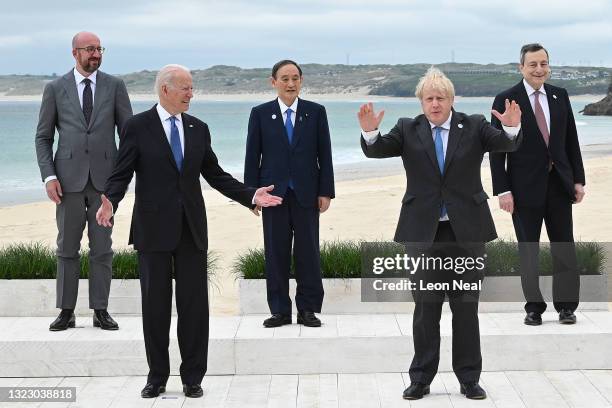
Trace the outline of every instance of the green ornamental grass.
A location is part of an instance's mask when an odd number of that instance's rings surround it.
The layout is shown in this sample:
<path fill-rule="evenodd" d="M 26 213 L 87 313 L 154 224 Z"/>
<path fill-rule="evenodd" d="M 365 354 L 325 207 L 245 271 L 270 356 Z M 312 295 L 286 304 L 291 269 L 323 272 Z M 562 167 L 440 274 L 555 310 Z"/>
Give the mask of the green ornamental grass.
<path fill-rule="evenodd" d="M 17 243 L 8 245 L 0 249 L 0 279 L 56 279 L 56 255 L 54 250 L 40 242 L 32 242 L 30 243 Z M 132 249 L 119 249 L 114 252 L 112 267 L 114 279 L 139 279 L 138 270 L 137 253 Z M 214 252 L 208 251 L 208 272 L 209 282 L 215 285 L 213 278 L 218 264 L 218 257 Z M 80 278 L 84 279 L 88 278 L 89 272 L 88 250 L 80 252 Z"/>
<path fill-rule="evenodd" d="M 333 241 L 322 243 L 320 255 L 321 261 L 321 270 L 323 278 L 362 278 L 362 270 L 362 241 Z M 517 243 L 512 241 L 496 240 L 486 244 L 486 276 L 519 276 L 519 260 Z M 582 275 L 593 275 L 602 274 L 606 257 L 603 246 L 596 242 L 576 242 L 576 248 L 578 267 Z M 250 249 L 239 255 L 234 264 L 234 273 L 237 278 L 254 279 L 265 279 L 264 249 Z M 393 242 L 367 242 L 365 257 L 377 256 L 388 257 L 403 252 L 403 246 Z M 541 275 L 552 275 L 552 261 L 549 244 L 542 244 L 539 258 Z M 292 260 L 290 276 L 294 277 L 294 265 Z"/>

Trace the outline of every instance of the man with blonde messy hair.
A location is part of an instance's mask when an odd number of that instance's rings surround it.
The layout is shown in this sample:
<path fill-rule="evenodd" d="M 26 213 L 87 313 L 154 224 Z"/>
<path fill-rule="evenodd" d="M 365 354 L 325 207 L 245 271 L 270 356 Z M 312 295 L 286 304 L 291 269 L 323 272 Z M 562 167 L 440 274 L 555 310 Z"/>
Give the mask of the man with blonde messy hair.
<path fill-rule="evenodd" d="M 388 134 L 382 136 L 379 129 L 385 111 L 375 112 L 372 103 L 362 105 L 358 114 L 361 130 L 361 144 L 364 154 L 371 158 L 402 157 L 407 177 L 407 185 L 394 240 L 405 244 L 409 255 L 412 248 L 426 246 L 428 255 L 445 259 L 467 253 L 473 258 L 484 254 L 484 243 L 497 237 L 480 176 L 480 166 L 485 152 L 516 150 L 520 142 L 520 128 L 521 110 L 515 102 L 505 101 L 505 113 L 492 112 L 504 126 L 504 130 L 499 130 L 490 125 L 482 115 L 467 115 L 453 110 L 454 85 L 440 70 L 431 67 L 420 80 L 415 93 L 421 103 L 423 114 L 413 118 L 401 118 Z M 409 372 L 412 384 L 402 393 L 404 399 L 419 399 L 429 393 L 429 385 L 437 372 L 439 360 L 440 334 L 439 324 L 443 302 L 447 294 L 453 315 L 453 369 L 460 383 L 460 392 L 470 399 L 485 399 L 487 394 L 478 384 L 482 366 L 479 337 L 478 306 L 479 284 L 482 280 L 482 270 L 474 269 L 470 271 L 437 268 L 433 270 L 419 270 L 411 279 L 426 286 L 421 291 L 421 284 L 413 292 L 415 303 L 413 322 L 414 356 Z M 459 280 L 469 284 L 469 290 L 455 290 L 453 284 Z M 429 290 L 428 283 L 443 284 L 441 290 Z"/>

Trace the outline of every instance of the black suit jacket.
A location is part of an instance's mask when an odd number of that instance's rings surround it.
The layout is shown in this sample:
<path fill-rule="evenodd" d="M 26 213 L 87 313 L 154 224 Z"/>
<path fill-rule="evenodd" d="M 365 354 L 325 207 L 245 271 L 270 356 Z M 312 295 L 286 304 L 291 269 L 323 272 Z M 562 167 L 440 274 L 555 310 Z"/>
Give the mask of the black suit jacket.
<path fill-rule="evenodd" d="M 493 109 L 503 112 L 505 99 L 514 100 L 519 104 L 522 112 L 521 124 L 523 135 L 523 141 L 519 149 L 511 153 L 494 153 L 490 155 L 490 161 L 494 195 L 511 190 L 516 205 L 525 206 L 542 206 L 545 202 L 549 173 L 548 169 L 549 157 L 553 163 L 571 200 L 574 200 L 575 192 L 574 183 L 585 184 L 585 175 L 574 118 L 566 89 L 544 84 L 550 112 L 550 130 L 549 147 L 547 148 L 537 124 L 523 81 L 513 87 L 497 95 L 493 104 Z M 501 123 L 493 116 L 492 124 L 501 130 Z"/>
<path fill-rule="evenodd" d="M 252 109 L 249 121 L 246 150 L 244 179 L 246 186 L 259 187 L 274 184 L 273 195 L 284 196 L 288 187 L 289 179 L 293 180 L 295 194 L 301 206 L 306 207 L 317 206 L 317 196 L 335 197 L 330 135 L 325 108 L 321 105 L 299 98 L 291 146 L 289 143 L 278 101 L 274 100 L 257 106 Z"/>
<path fill-rule="evenodd" d="M 221 168 L 212 149 L 210 133 L 207 124 L 185 113 L 182 114 L 185 140 L 183 170 L 179 172 L 155 106 L 150 110 L 140 113 L 128 120 L 122 133 L 118 155 L 112 174 L 106 184 L 105 193 L 116 211 L 119 203 L 124 196 L 134 173 L 136 174 L 135 199 L 129 241 L 137 251 L 171 251 L 177 247 L 180 239 L 183 214 L 185 215 L 197 246 L 202 250 L 207 250 L 207 227 L 205 207 L 199 178 L 200 173 L 211 186 L 230 198 L 250 208 L 255 189 L 246 187 Z"/>
<path fill-rule="evenodd" d="M 482 115 L 468 115 L 453 111 L 443 174 L 439 170 L 431 128 L 425 115 L 420 115 L 415 118 L 400 118 L 389 134 L 378 137 L 374 144 L 368 146 L 361 137 L 361 147 L 367 157 L 378 158 L 401 156 L 406 173 L 407 186 L 394 239 L 398 242 L 414 242 L 433 243 L 439 222 L 441 203 L 445 203 L 452 228 L 458 242 L 472 243 L 487 242 L 495 239 L 497 235 L 487 202 L 488 196 L 484 190 L 481 181 L 481 165 L 484 153 L 491 151 L 513 151 L 520 144 L 521 134 L 510 140 L 506 134 L 490 125 Z"/>

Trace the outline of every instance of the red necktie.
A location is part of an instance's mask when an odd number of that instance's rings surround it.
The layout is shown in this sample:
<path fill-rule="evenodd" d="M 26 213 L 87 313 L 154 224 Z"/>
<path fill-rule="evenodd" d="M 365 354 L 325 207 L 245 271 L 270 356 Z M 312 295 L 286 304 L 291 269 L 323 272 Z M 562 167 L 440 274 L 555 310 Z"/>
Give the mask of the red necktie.
<path fill-rule="evenodd" d="M 544 112 L 539 100 L 540 91 L 536 90 L 534 93 L 535 99 L 534 107 L 536 120 L 538 127 L 547 146 L 549 145 L 549 133 Z"/>

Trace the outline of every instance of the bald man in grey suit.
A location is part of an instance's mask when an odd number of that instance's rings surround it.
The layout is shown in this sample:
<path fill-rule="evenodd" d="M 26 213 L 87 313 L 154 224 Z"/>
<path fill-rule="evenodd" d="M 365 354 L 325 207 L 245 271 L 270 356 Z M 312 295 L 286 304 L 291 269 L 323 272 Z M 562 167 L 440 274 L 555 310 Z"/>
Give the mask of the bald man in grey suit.
<path fill-rule="evenodd" d="M 56 306 L 61 309 L 59 316 L 50 326 L 51 331 L 65 330 L 75 326 L 74 310 L 77 297 L 80 267 L 79 250 L 83 232 L 87 222 L 89 242 L 89 307 L 94 310 L 93 325 L 106 330 L 118 330 L 118 325 L 107 312 L 108 300 L 112 271 L 111 229 L 99 226 L 94 217 L 100 205 L 100 195 L 111 172 L 117 151 L 115 139 L 115 127 L 120 131 L 127 119 L 133 115 L 124 81 L 99 71 L 104 49 L 95 33 L 81 32 L 75 35 L 72 42 L 72 52 L 77 66 L 62 77 L 47 84 L 44 90 L 35 141 L 38 164 L 48 197 L 56 204 L 56 219 L 58 228 L 57 247 L 57 297 Z M 56 128 L 58 133 L 57 150 L 53 158 L 53 146 Z"/>

